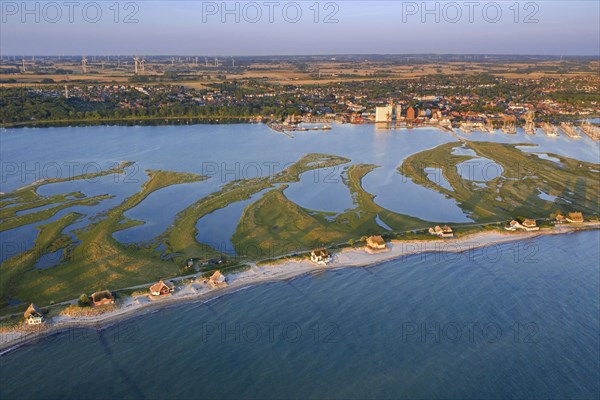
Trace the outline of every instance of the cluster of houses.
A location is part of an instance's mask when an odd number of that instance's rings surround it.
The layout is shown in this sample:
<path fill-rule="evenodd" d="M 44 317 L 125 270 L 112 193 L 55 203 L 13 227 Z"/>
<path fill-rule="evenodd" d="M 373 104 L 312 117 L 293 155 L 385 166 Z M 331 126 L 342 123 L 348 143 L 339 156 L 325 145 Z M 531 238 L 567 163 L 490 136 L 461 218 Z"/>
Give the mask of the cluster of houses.
<path fill-rule="evenodd" d="M 572 213 L 568 213 L 566 217 L 560 214 L 560 213 L 555 216 L 555 223 L 560 224 L 564 223 L 565 221 L 571 223 L 582 223 L 584 222 L 584 218 L 582 213 L 580 212 L 570 212 Z"/>
<path fill-rule="evenodd" d="M 438 225 L 433 228 L 429 228 L 429 234 L 437 236 L 441 238 L 450 238 L 454 237 L 454 234 L 452 228 L 446 225 L 445 224 L 442 228 Z"/>

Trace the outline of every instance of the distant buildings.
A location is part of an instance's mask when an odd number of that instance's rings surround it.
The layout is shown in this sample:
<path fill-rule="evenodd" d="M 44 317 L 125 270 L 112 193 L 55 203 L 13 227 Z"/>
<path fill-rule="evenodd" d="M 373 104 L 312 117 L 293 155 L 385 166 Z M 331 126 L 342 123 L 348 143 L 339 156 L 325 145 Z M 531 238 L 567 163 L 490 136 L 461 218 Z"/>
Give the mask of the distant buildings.
<path fill-rule="evenodd" d="M 409 107 L 407 110 L 406 117 L 407 121 L 411 121 L 415 119 L 415 110 L 413 107 Z"/>

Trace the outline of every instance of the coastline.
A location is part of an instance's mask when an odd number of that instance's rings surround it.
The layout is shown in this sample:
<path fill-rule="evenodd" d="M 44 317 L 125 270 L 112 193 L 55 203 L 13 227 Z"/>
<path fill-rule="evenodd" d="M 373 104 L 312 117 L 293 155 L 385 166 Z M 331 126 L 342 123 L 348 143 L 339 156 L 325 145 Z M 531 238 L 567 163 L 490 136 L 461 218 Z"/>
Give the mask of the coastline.
<path fill-rule="evenodd" d="M 416 241 L 404 241 L 396 240 L 388 243 L 388 249 L 380 252 L 369 252 L 363 248 L 345 248 L 335 253 L 331 262 L 325 267 L 314 264 L 307 259 L 290 259 L 258 266 L 252 263 L 249 270 L 227 275 L 228 286 L 214 288 L 199 279 L 178 288 L 177 292 L 171 296 L 151 301 L 147 296 L 129 297 L 113 310 L 97 315 L 86 317 L 73 317 L 62 315 L 53 317 L 46 323 L 34 328 L 8 330 L 0 333 L 0 357 L 22 346 L 71 329 L 83 329 L 87 328 L 104 329 L 122 321 L 141 316 L 172 305 L 213 300 L 222 296 L 265 283 L 283 281 L 313 273 L 352 267 L 369 267 L 410 256 L 431 253 L 449 253 L 458 254 L 485 247 L 536 238 L 541 236 L 566 234 L 584 230 L 600 230 L 600 222 L 571 226 L 563 226 L 531 232 L 513 232 L 491 231 L 474 233 L 460 238 L 441 240 L 437 239 Z"/>

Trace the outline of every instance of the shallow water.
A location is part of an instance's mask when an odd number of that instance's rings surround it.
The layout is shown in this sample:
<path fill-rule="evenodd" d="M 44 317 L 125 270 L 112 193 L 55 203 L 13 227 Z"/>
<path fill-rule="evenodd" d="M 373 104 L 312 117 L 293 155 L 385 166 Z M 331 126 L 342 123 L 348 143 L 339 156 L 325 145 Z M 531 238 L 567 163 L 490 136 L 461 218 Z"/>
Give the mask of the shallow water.
<path fill-rule="evenodd" d="M 344 166 L 337 166 L 332 168 L 320 169 L 306 172 L 301 175 L 299 182 L 290 184 L 288 188 L 284 190 L 285 196 L 292 201 L 302 207 L 313 210 L 340 213 L 352 208 L 354 205 L 350 191 L 343 181 L 342 175 L 344 170 Z"/>
<path fill-rule="evenodd" d="M 93 398 L 355 398 L 597 398 L 600 391 L 599 337 L 600 285 L 598 231 L 542 237 L 529 241 L 499 245 L 460 254 L 416 255 L 368 268 L 337 269 L 282 282 L 261 285 L 206 302 L 174 306 L 100 330 L 70 330 L 0 356 L 0 397 L 6 399 Z"/>
<path fill-rule="evenodd" d="M 231 238 L 235 231 L 242 215 L 246 207 L 261 198 L 263 194 L 273 189 L 269 188 L 255 194 L 248 199 L 234 203 L 225 208 L 215 210 L 211 213 L 206 215 L 198 220 L 196 227 L 198 231 L 196 238 L 199 242 L 206 244 L 226 254 L 236 256 L 235 248 Z"/>
<path fill-rule="evenodd" d="M 168 227 L 178 213 L 191 203 L 232 180 L 271 175 L 282 170 L 308 153 L 326 153 L 350 158 L 352 163 L 367 163 L 379 166 L 363 178 L 363 187 L 375 196 L 375 203 L 390 210 L 430 221 L 467 222 L 471 220 L 455 201 L 432 189 L 422 187 L 399 173 L 397 168 L 407 156 L 445 143 L 456 142 L 459 151 L 460 145 L 452 134 L 433 128 L 424 128 L 405 130 L 378 130 L 372 125 L 334 125 L 331 131 L 301 132 L 293 140 L 260 124 L 240 124 L 236 125 L 141 126 L 133 127 L 111 126 L 7 129 L 0 132 L 0 156 L 4 162 L 16 166 L 15 172 L 2 174 L 2 191 L 7 192 L 39 179 L 51 177 L 67 177 L 113 167 L 126 160 L 137 163 L 123 174 L 113 174 L 99 178 L 46 185 L 39 189 L 40 194 L 48 195 L 79 190 L 89 196 L 109 193 L 118 196 L 92 207 L 74 207 L 59 212 L 51 221 L 71 211 L 83 212 L 86 216 L 64 231 L 69 233 L 88 224 L 90 219 L 138 191 L 147 178 L 145 170 L 156 169 L 193 172 L 210 177 L 206 182 L 178 185 L 158 190 L 124 215 L 146 223 L 115 233 L 114 237 L 125 243 L 149 242 Z M 306 208 L 325 211 L 340 212 L 352 207 L 352 200 L 340 177 L 343 166 L 302 174 L 300 182 L 291 184 L 285 192 L 289 198 Z M 586 137 L 576 141 L 567 137 L 549 138 L 544 135 L 525 135 L 520 129 L 516 135 L 476 133 L 465 135 L 467 139 L 534 144 L 525 151 L 555 153 L 587 161 L 599 162 L 600 154 L 599 144 Z M 32 248 L 38 223 L 2 233 L 0 261 L 7 258 L 6 241 L 15 242 L 19 248 Z M 213 235 L 229 239 L 233 229 L 224 226 Z M 238 215 L 238 206 L 232 204 L 219 213 Z"/>

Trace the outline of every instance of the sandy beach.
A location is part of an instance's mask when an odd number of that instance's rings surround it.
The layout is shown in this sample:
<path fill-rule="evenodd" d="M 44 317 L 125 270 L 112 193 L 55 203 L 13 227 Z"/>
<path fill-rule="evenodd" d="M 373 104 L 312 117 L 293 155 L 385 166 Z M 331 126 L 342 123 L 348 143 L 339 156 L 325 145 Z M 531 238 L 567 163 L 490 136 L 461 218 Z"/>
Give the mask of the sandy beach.
<path fill-rule="evenodd" d="M 19 346 L 68 329 L 79 328 L 87 328 L 102 329 L 124 319 L 145 314 L 166 306 L 184 302 L 206 301 L 251 286 L 263 283 L 284 280 L 319 271 L 343 268 L 372 266 L 411 255 L 436 253 L 436 257 L 446 257 L 450 260 L 455 260 L 459 253 L 473 252 L 479 249 L 509 242 L 528 240 L 542 235 L 571 233 L 583 229 L 599 229 L 600 223 L 588 223 L 580 226 L 564 226 L 532 232 L 510 232 L 494 231 L 482 232 L 455 239 L 412 241 L 393 241 L 387 244 L 388 249 L 378 252 L 368 251 L 364 248 L 347 248 L 334 253 L 332 260 L 326 267 L 314 264 L 309 259 L 290 259 L 263 265 L 251 264 L 250 269 L 245 271 L 227 275 L 227 286 L 214 288 L 204 279 L 197 279 L 191 283 L 179 286 L 173 295 L 153 300 L 146 296 L 129 297 L 120 303 L 113 309 L 101 314 L 87 317 L 71 317 L 63 315 L 54 316 L 40 326 L 0 331 L 0 356 Z"/>

